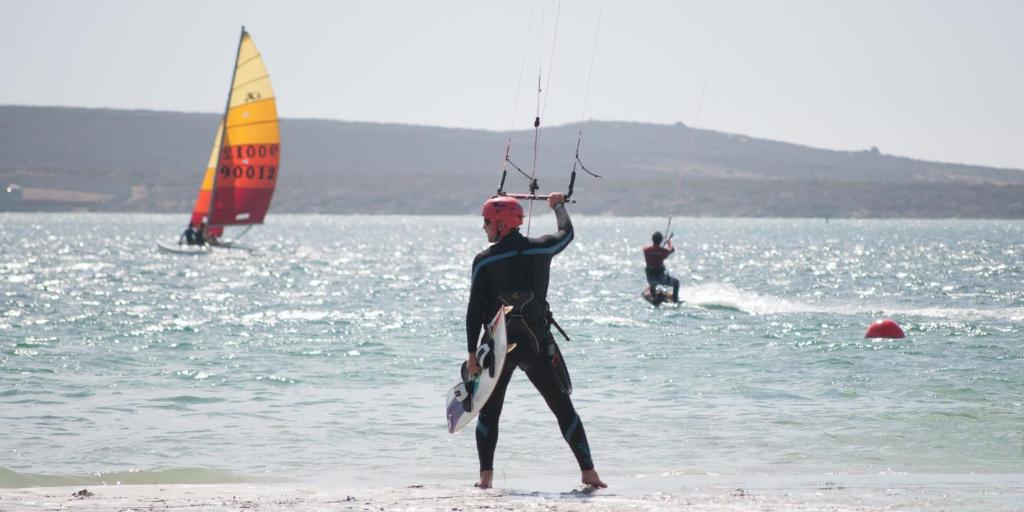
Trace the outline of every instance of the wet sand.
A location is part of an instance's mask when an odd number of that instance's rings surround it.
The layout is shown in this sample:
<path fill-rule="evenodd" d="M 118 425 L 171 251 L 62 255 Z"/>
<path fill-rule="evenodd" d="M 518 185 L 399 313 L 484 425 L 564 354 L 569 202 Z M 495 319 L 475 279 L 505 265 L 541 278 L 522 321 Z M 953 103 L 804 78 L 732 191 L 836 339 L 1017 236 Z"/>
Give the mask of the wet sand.
<path fill-rule="evenodd" d="M 592 493 L 523 493 L 514 491 L 417 487 L 386 489 L 320 489 L 279 486 L 233 484 L 229 485 L 136 485 L 93 487 L 82 493 L 82 489 L 67 487 L 6 490 L 1 495 L 0 510 L 142 511 L 177 510 L 200 511 L 378 511 L 441 512 L 484 510 L 492 511 L 599 512 L 642 511 L 738 511 L 779 509 L 813 511 L 866 510 L 795 503 L 775 498 L 748 496 L 737 493 L 731 495 L 698 497 L 648 496 L 626 497 L 607 491 Z"/>
<path fill-rule="evenodd" d="M 906 481 L 893 481 L 890 486 L 862 485 L 855 481 L 849 483 L 825 482 L 814 488 L 787 486 L 771 481 L 765 486 L 736 487 L 737 482 L 728 480 L 695 481 L 684 487 L 674 486 L 671 492 L 655 490 L 662 485 L 635 487 L 618 492 L 614 488 L 589 492 L 579 489 L 562 492 L 546 492 L 505 489 L 480 490 L 469 486 L 433 485 L 411 485 L 389 488 L 310 487 L 292 484 L 110 485 L 86 487 L 53 487 L 0 489 L 0 511 L 44 510 L 101 511 L 225 511 L 406 511 L 410 512 L 517 511 L 567 512 L 676 511 L 740 512 L 745 511 L 850 512 L 925 510 L 1020 510 L 1024 487 L 1017 475 L 1008 480 L 956 482 L 946 481 L 930 485 Z"/>

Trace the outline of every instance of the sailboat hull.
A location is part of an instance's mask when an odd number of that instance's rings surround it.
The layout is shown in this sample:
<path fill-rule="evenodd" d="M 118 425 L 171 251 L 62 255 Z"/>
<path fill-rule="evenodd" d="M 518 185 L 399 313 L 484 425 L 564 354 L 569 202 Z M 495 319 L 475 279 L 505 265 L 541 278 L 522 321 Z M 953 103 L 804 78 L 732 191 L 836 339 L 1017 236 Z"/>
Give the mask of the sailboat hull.
<path fill-rule="evenodd" d="M 192 245 L 173 243 L 158 241 L 157 243 L 158 249 L 162 252 L 186 255 L 205 255 L 211 252 L 210 246 L 206 245 Z"/>

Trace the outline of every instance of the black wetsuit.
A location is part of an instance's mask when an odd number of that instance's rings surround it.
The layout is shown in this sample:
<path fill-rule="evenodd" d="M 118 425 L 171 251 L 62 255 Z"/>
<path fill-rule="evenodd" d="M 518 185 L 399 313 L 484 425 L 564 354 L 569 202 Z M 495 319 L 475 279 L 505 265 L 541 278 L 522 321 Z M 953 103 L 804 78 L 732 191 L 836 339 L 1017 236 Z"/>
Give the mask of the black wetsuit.
<path fill-rule="evenodd" d="M 536 346 L 527 340 L 528 334 L 509 326 L 509 344 L 516 343 L 516 348 L 508 354 L 502 374 L 490 398 L 479 414 L 476 432 L 476 439 L 481 471 L 493 469 L 493 461 L 498 435 L 498 424 L 508 384 L 516 367 L 521 367 L 556 416 L 565 440 L 569 445 L 582 471 L 594 468 L 583 425 L 572 404 L 569 394 L 563 391 L 546 348 L 555 343 L 549 328 L 551 320 L 546 301 L 551 259 L 565 248 L 573 239 L 573 227 L 563 204 L 554 208 L 559 227 L 557 233 L 536 238 L 525 238 L 518 230 L 510 232 L 499 241 L 476 256 L 473 264 L 471 293 L 466 318 L 467 346 L 469 354 L 475 352 L 482 325 L 490 321 L 502 302 L 498 295 L 511 290 L 527 290 L 534 293 L 525 322 L 540 343 Z M 559 354 L 557 363 L 563 365 Z"/>
<path fill-rule="evenodd" d="M 179 239 L 179 246 L 183 241 L 188 245 L 196 245 L 196 237 L 198 233 L 192 226 L 189 226 L 184 232 Z"/>

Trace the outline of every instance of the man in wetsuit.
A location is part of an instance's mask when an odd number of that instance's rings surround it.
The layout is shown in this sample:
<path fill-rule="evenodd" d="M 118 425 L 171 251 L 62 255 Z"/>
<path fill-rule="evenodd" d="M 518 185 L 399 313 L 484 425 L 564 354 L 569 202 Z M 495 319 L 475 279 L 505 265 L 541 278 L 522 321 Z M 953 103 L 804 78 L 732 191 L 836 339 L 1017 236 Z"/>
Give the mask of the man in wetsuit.
<path fill-rule="evenodd" d="M 205 245 L 207 242 L 205 238 L 206 231 L 206 227 L 205 223 L 200 223 L 199 227 L 196 229 L 196 233 L 194 239 L 194 245 Z"/>
<path fill-rule="evenodd" d="M 201 223 L 198 228 L 190 223 L 188 227 L 179 239 L 179 244 L 180 246 L 183 242 L 188 245 L 197 245 L 201 246 L 207 243 L 204 236 L 205 228 L 205 224 Z"/>
<path fill-rule="evenodd" d="M 508 384 L 516 367 L 522 368 L 556 417 L 561 430 L 581 469 L 581 481 L 586 485 L 602 488 L 606 487 L 595 470 L 583 425 L 570 400 L 571 385 L 561 354 L 550 331 L 553 320 L 546 301 L 551 259 L 573 240 L 573 229 L 562 193 L 552 193 L 547 202 L 555 212 L 558 228 L 556 233 L 536 238 L 526 238 L 519 231 L 524 211 L 516 199 L 504 196 L 490 198 L 483 206 L 484 228 L 491 246 L 477 255 L 473 261 L 471 291 L 466 317 L 468 368 L 471 375 L 482 371 L 475 355 L 482 325 L 490 321 L 500 306 L 514 307 L 506 316 L 509 346 L 517 345 L 507 356 L 502 373 L 488 401 L 479 414 L 476 432 L 476 441 L 480 465 L 480 479 L 476 486 L 490 489 L 493 477 L 493 461 L 498 435 L 498 424 Z"/>
<path fill-rule="evenodd" d="M 196 245 L 196 239 L 197 231 L 194 226 L 190 223 L 179 239 L 178 244 L 181 245 L 184 243 L 188 245 Z"/>
<path fill-rule="evenodd" d="M 679 302 L 679 288 L 680 284 L 679 280 L 668 274 L 664 265 L 664 260 L 676 251 L 669 240 L 665 241 L 663 247 L 663 235 L 657 231 L 652 234 L 652 245 L 643 248 L 646 265 L 645 271 L 652 295 L 655 295 L 657 286 L 672 286 L 673 290 L 672 298 L 673 302 Z"/>
<path fill-rule="evenodd" d="M 212 228 L 207 227 L 203 227 L 202 232 L 202 237 L 203 243 L 213 246 L 219 246 L 220 244 L 217 236 L 212 232 Z"/>

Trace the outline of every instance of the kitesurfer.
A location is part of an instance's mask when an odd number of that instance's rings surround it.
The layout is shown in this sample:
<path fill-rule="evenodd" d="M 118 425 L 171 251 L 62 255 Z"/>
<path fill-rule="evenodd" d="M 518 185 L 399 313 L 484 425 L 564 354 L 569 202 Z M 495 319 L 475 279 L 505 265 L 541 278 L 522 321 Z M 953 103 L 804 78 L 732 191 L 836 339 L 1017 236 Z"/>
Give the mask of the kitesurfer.
<path fill-rule="evenodd" d="M 671 286 L 673 289 L 672 302 L 679 302 L 679 291 L 680 281 L 668 274 L 663 261 L 676 251 L 670 240 L 664 240 L 661 232 L 655 231 L 652 236 L 652 245 L 643 248 L 646 265 L 645 272 L 652 295 L 656 294 L 657 286 Z"/>
<path fill-rule="evenodd" d="M 475 355 L 482 325 L 490 320 L 499 307 L 512 306 L 506 317 L 509 346 L 517 345 L 508 355 L 502 372 L 488 401 L 479 414 L 476 432 L 476 442 L 480 466 L 479 488 L 491 488 L 493 478 L 493 460 L 498 437 L 498 424 L 508 384 L 516 367 L 521 367 L 556 417 L 563 435 L 579 465 L 582 484 L 602 488 L 607 487 L 595 470 L 583 425 L 570 400 L 571 383 L 561 354 L 550 331 L 551 325 L 555 325 L 546 301 L 551 260 L 573 240 L 573 227 L 565 205 L 565 194 L 553 193 L 547 199 L 556 216 L 558 232 L 536 238 L 527 238 L 518 231 L 523 219 L 523 208 L 515 198 L 498 195 L 483 204 L 484 229 L 492 245 L 477 255 L 473 262 L 471 291 L 466 317 L 469 373 L 474 374 L 482 371 Z"/>

